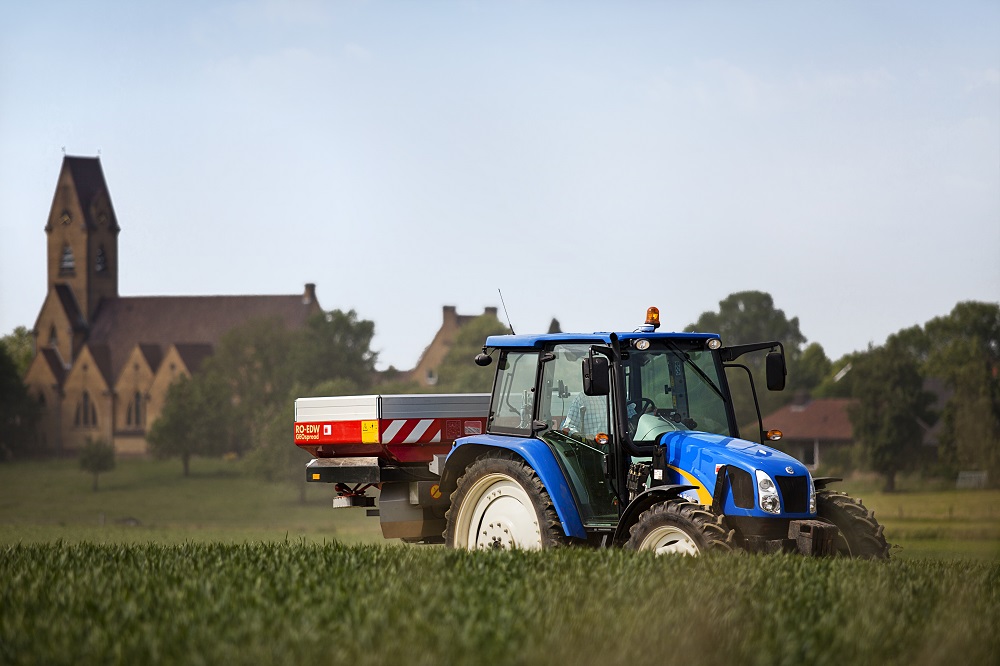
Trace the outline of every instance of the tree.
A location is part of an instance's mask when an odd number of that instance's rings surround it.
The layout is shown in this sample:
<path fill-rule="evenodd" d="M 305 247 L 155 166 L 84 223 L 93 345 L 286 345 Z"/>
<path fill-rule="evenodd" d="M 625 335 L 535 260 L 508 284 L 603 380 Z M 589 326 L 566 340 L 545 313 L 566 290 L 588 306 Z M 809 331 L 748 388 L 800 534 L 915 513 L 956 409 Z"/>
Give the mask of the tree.
<path fill-rule="evenodd" d="M 216 455 L 228 449 L 230 433 L 229 420 L 232 416 L 229 409 L 225 387 L 217 383 L 213 385 L 212 378 L 201 375 L 194 378 L 182 377 L 169 388 L 164 408 L 159 418 L 154 422 L 147 435 L 150 452 L 158 458 L 181 457 L 184 477 L 190 475 L 190 460 L 195 455 Z"/>
<path fill-rule="evenodd" d="M 309 454 L 295 445 L 293 433 L 294 413 L 294 398 L 307 395 L 324 396 L 353 395 L 359 393 L 358 386 L 346 378 L 324 382 L 309 389 L 297 387 L 292 390 L 280 409 L 265 427 L 261 439 L 253 450 L 246 457 L 246 468 L 250 473 L 263 479 L 268 482 L 286 482 L 299 487 L 299 502 L 305 503 L 306 482 L 304 476 L 304 466 L 310 458 Z"/>
<path fill-rule="evenodd" d="M 963 302 L 957 304 L 948 316 L 935 318 L 925 325 L 922 344 L 926 352 L 926 374 L 941 379 L 951 394 L 942 411 L 943 426 L 940 437 L 941 456 L 945 462 L 961 469 L 978 469 L 987 471 L 993 485 L 1000 483 L 1000 305 L 993 303 Z"/>
<path fill-rule="evenodd" d="M 312 386 L 331 379 L 344 379 L 349 381 L 365 391 L 374 381 L 377 356 L 370 348 L 374 333 L 374 322 L 366 320 L 359 320 L 354 309 L 347 312 L 334 310 L 313 315 L 297 337 L 293 350 L 295 361 L 296 380 L 307 386 Z"/>
<path fill-rule="evenodd" d="M 0 461 L 8 460 L 28 454 L 35 439 L 35 429 L 40 413 L 40 406 L 29 394 L 16 363 L 10 354 L 6 345 L 0 345 Z"/>
<path fill-rule="evenodd" d="M 80 465 L 81 469 L 93 475 L 92 491 L 98 492 L 98 479 L 100 474 L 114 469 L 116 465 L 114 446 L 101 438 L 95 439 L 88 437 L 80 454 Z"/>
<path fill-rule="evenodd" d="M 267 476 L 282 465 L 272 463 L 270 446 L 279 430 L 272 424 L 285 420 L 290 433 L 291 418 L 286 415 L 292 404 L 293 387 L 331 381 L 336 381 L 356 392 L 366 389 L 373 381 L 375 355 L 368 347 L 374 331 L 372 322 L 358 320 L 354 312 L 333 311 L 312 317 L 303 331 L 288 331 L 278 319 L 253 320 L 225 334 L 213 354 L 194 378 L 171 387 L 163 413 L 153 426 L 148 439 L 153 452 L 161 456 L 181 456 L 186 473 L 191 456 L 234 452 L 241 456 L 261 447 L 267 448 L 249 466 Z M 286 449 L 277 449 L 280 460 Z"/>
<path fill-rule="evenodd" d="M 855 376 L 852 371 L 856 362 L 868 353 L 865 351 L 857 351 L 846 354 L 836 361 L 831 363 L 827 374 L 812 391 L 813 397 L 832 398 L 850 398 L 854 393 Z"/>
<path fill-rule="evenodd" d="M 854 436 L 872 469 L 884 477 L 886 492 L 894 492 L 897 473 L 913 469 L 920 462 L 925 426 L 934 420 L 930 407 L 935 397 L 924 389 L 919 360 L 905 346 L 888 343 L 884 347 L 870 348 L 867 354 L 857 360 L 852 369 L 856 402 L 849 410 Z"/>
<path fill-rule="evenodd" d="M 214 353 L 205 363 L 199 378 L 205 390 L 220 395 L 214 396 L 222 399 L 219 417 L 226 430 L 222 438 L 229 446 L 225 451 L 243 455 L 257 443 L 266 425 L 282 407 L 295 380 L 295 367 L 291 359 L 294 346 L 294 337 L 278 319 L 260 319 L 250 321 L 224 335 Z"/>
<path fill-rule="evenodd" d="M 494 375 L 492 368 L 484 368 L 475 364 L 474 358 L 481 351 L 487 337 L 491 335 L 501 335 L 510 332 L 495 316 L 485 314 L 477 317 L 465 324 L 457 333 L 454 343 L 443 359 L 438 369 L 438 381 L 433 390 L 440 393 L 482 393 L 491 391 Z"/>
<path fill-rule="evenodd" d="M 719 312 L 704 312 L 694 324 L 687 326 L 685 331 L 717 332 L 726 346 L 775 340 L 781 342 L 784 348 L 788 372 L 788 382 L 784 394 L 777 394 L 766 391 L 763 379 L 764 353 L 754 353 L 741 357 L 737 362 L 751 369 L 758 390 L 761 412 L 765 415 L 777 409 L 792 399 L 796 390 L 811 390 L 815 385 L 813 376 L 826 359 L 821 346 L 815 345 L 806 360 L 805 373 L 799 372 L 803 356 L 802 345 L 807 341 L 800 331 L 798 317 L 788 319 L 783 311 L 774 307 L 773 299 L 768 293 L 757 291 L 736 292 L 719 302 Z M 733 394 L 738 423 L 744 425 L 757 422 L 749 385 L 741 371 L 730 375 L 731 389 Z"/>
<path fill-rule="evenodd" d="M 19 376 L 23 377 L 27 371 L 34 354 L 34 337 L 31 332 L 25 326 L 17 326 L 13 332 L 0 338 L 0 345 L 6 348 L 15 365 Z"/>

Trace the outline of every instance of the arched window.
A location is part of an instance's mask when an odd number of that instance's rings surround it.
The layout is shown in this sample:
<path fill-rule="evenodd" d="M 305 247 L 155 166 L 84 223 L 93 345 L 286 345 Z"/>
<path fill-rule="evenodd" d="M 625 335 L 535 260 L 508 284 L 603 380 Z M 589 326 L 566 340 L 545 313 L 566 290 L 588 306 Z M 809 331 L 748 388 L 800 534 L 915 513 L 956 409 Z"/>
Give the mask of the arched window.
<path fill-rule="evenodd" d="M 127 408 L 126 419 L 127 426 L 142 427 L 144 424 L 144 411 L 143 398 L 141 393 L 137 391 Z"/>
<path fill-rule="evenodd" d="M 49 343 L 48 343 L 50 347 L 58 347 L 58 337 L 57 330 L 54 324 L 50 326 L 49 337 Z"/>
<path fill-rule="evenodd" d="M 96 408 L 87 391 L 84 391 L 80 400 L 77 404 L 74 423 L 78 427 L 95 427 L 98 425 L 97 420 Z"/>
<path fill-rule="evenodd" d="M 60 263 L 60 274 L 71 274 L 75 272 L 75 259 L 71 248 L 69 244 L 65 242 Z"/>
<path fill-rule="evenodd" d="M 107 271 L 107 259 L 105 249 L 102 244 L 98 249 L 95 262 L 95 272 L 99 273 L 103 273 Z"/>

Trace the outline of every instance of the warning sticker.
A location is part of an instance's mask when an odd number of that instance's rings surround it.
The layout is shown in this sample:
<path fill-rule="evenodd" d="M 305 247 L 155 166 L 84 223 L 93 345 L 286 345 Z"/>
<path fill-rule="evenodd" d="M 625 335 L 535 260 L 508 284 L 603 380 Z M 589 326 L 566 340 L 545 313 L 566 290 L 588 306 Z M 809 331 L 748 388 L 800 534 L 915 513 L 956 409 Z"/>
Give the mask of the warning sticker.
<path fill-rule="evenodd" d="M 379 422 L 376 420 L 361 420 L 361 441 L 366 444 L 371 443 L 379 443 Z"/>
<path fill-rule="evenodd" d="M 435 484 L 430 487 L 429 491 L 430 495 L 434 499 L 439 499 L 442 495 L 439 484 Z"/>
<path fill-rule="evenodd" d="M 482 433 L 482 423 L 479 421 L 464 421 L 464 435 L 477 435 Z"/>

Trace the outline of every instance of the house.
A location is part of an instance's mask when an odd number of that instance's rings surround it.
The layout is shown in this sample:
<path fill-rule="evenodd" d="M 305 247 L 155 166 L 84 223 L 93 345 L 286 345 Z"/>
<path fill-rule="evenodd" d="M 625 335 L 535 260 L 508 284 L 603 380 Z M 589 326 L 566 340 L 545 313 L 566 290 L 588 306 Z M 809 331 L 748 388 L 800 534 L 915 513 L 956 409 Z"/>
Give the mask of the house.
<path fill-rule="evenodd" d="M 45 230 L 47 241 L 47 292 L 32 331 L 35 339 L 35 354 L 24 381 L 43 409 L 38 444 L 61 454 L 81 449 L 88 437 L 106 439 L 120 454 L 145 454 L 147 430 L 162 411 L 169 385 L 181 377 L 196 373 L 224 334 L 253 318 L 278 318 L 289 329 L 301 328 L 311 315 L 320 311 L 314 284 L 306 284 L 303 293 L 283 295 L 223 296 L 120 296 L 118 240 L 120 229 L 99 159 L 65 155 Z"/>
<path fill-rule="evenodd" d="M 486 307 L 482 315 L 459 315 L 455 306 L 445 305 L 443 309 L 442 324 L 429 345 L 422 354 L 415 368 L 408 373 L 409 379 L 424 387 L 436 386 L 438 379 L 438 370 L 445 357 L 454 344 L 458 332 L 466 325 L 480 316 L 490 316 L 496 319 L 498 312 L 497 307 Z"/>
<path fill-rule="evenodd" d="M 847 398 L 834 398 L 812 399 L 803 397 L 777 410 L 764 419 L 765 427 L 780 429 L 783 435 L 780 444 L 781 448 L 813 470 L 820 465 L 824 456 L 838 448 L 847 447 L 853 444 L 852 426 L 848 414 L 848 408 L 855 400 Z"/>

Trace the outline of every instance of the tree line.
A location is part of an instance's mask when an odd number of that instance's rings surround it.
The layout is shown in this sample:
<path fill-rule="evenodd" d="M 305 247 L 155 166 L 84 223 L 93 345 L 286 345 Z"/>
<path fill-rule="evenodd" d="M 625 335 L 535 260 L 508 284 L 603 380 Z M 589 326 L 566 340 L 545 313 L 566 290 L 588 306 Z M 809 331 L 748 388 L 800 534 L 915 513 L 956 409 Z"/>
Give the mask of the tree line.
<path fill-rule="evenodd" d="M 797 317 L 787 317 L 766 292 L 745 291 L 732 294 L 685 329 L 720 333 L 725 345 L 771 340 L 782 341 L 786 355 L 789 382 L 784 393 L 759 390 L 760 411 L 766 416 L 799 396 L 853 398 L 850 414 L 856 443 L 849 460 L 839 460 L 843 467 L 862 466 L 880 473 L 891 491 L 898 473 L 914 471 L 945 476 L 967 469 L 985 470 L 995 486 L 1000 475 L 1000 304 L 962 301 L 949 314 L 893 334 L 882 344 L 830 361 L 820 344 L 806 340 Z M 375 327 L 352 311 L 335 310 L 314 315 L 301 330 L 289 331 L 277 320 L 254 320 L 226 334 L 199 373 L 170 387 L 164 411 L 147 433 L 152 454 L 181 460 L 183 473 L 188 475 L 192 457 L 232 454 L 245 460 L 250 471 L 269 480 L 300 480 L 307 455 L 292 444 L 293 399 L 300 396 L 428 392 L 489 392 L 494 373 L 471 362 L 487 336 L 508 331 L 494 316 L 480 316 L 463 327 L 439 368 L 435 387 L 422 387 L 397 370 L 376 371 L 377 354 L 370 349 Z M 0 460 L 23 455 L 22 441 L 38 415 L 20 380 L 31 353 L 24 350 L 24 334 L 4 337 L 0 352 Z M 755 424 L 757 416 L 747 380 L 730 379 L 740 424 Z M 741 358 L 756 377 L 763 377 L 763 354 Z M 936 448 L 922 446 L 928 429 L 938 432 Z"/>

